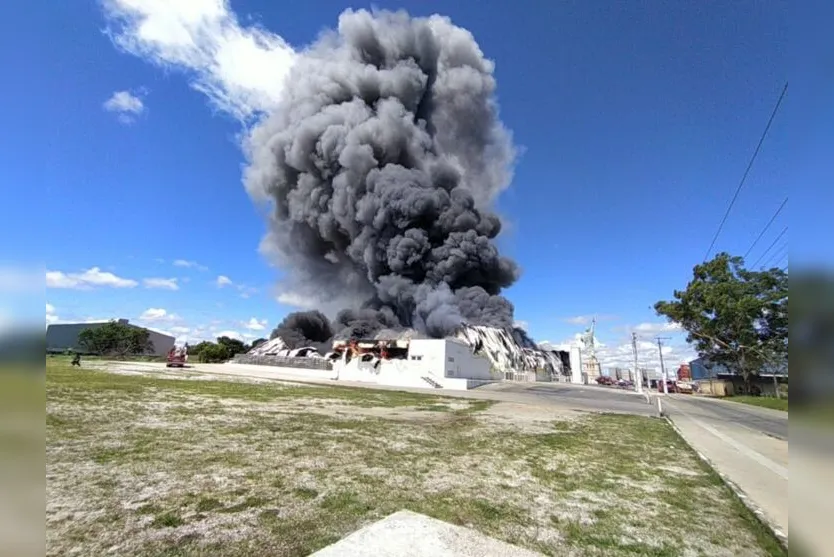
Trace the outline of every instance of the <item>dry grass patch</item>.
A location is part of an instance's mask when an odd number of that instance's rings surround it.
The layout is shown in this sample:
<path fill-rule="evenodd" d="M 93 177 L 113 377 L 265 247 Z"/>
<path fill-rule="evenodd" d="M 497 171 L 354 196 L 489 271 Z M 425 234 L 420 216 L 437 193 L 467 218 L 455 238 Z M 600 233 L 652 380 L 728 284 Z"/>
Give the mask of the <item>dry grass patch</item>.
<path fill-rule="evenodd" d="M 778 555 L 779 547 L 663 421 L 632 416 L 586 415 L 557 419 L 546 409 L 522 409 L 506 403 L 363 389 L 167 379 L 120 375 L 55 365 L 47 371 L 47 548 L 49 555 L 84 555 L 111 552 L 122 555 L 306 555 L 371 522 L 404 508 L 477 529 L 491 536 L 549 554 L 616 555 Z"/>

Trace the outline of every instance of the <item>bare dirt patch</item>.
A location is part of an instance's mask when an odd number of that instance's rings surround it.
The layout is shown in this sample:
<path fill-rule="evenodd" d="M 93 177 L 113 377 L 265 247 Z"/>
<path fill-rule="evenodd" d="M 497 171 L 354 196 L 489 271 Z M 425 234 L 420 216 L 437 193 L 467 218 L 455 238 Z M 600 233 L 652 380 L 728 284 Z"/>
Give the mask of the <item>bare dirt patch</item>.
<path fill-rule="evenodd" d="M 386 391 L 163 377 L 155 375 L 123 375 L 51 365 L 47 372 L 47 554 L 84 555 L 111 553 L 122 555 L 254 555 L 306 555 L 377 519 L 404 508 L 477 529 L 491 536 L 549 554 L 616 555 L 766 555 L 779 553 L 712 472 L 702 466 L 664 421 L 632 416 L 590 415 L 515 404 Z M 678 525 L 688 524 L 685 536 Z"/>

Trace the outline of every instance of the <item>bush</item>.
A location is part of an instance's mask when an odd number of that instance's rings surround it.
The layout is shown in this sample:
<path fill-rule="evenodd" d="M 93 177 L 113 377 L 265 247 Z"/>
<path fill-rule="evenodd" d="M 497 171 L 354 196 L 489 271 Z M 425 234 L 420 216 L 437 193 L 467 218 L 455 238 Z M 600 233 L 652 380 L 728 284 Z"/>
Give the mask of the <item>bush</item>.
<path fill-rule="evenodd" d="M 200 360 L 205 363 L 217 363 L 224 362 L 230 358 L 229 351 L 225 345 L 221 344 L 211 344 L 207 346 L 204 346 L 200 352 Z"/>

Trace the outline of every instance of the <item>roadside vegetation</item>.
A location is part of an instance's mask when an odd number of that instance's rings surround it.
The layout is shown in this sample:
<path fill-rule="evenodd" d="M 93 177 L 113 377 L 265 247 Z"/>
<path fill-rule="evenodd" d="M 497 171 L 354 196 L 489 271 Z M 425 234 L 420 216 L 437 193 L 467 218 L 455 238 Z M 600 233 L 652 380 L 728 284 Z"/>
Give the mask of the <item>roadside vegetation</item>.
<path fill-rule="evenodd" d="M 787 398 L 782 398 L 740 395 L 723 398 L 725 400 L 772 409 L 788 412 L 789 402 Z"/>
<path fill-rule="evenodd" d="M 57 358 L 47 360 L 46 403 L 47 554 L 192 555 L 307 555 L 378 519 L 404 508 L 476 530 L 514 544 L 551 555 L 782 555 L 778 544 L 710 469 L 701 463 L 663 419 L 567 412 L 557 415 L 552 408 L 390 391 L 243 381 L 218 381 L 169 371 L 125 374 L 70 367 Z"/>

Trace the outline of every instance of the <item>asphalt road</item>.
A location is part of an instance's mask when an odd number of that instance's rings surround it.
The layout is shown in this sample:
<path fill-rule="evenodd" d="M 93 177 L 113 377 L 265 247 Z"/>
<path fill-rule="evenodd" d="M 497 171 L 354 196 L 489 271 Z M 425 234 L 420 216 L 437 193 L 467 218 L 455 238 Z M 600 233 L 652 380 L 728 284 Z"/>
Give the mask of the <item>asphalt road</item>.
<path fill-rule="evenodd" d="M 690 395 L 670 395 L 661 399 L 665 411 L 686 440 L 720 473 L 731 480 L 745 495 L 745 500 L 753 505 L 778 536 L 787 540 L 790 521 L 788 499 L 790 470 L 795 470 L 792 462 L 789 470 L 788 413 L 727 401 L 706 399 Z"/>
<path fill-rule="evenodd" d="M 675 403 L 669 407 L 669 414 L 673 415 L 677 408 L 710 425 L 725 425 L 730 424 L 743 427 L 782 440 L 788 441 L 788 413 L 734 402 L 707 399 L 685 395 L 671 395 Z"/>
<path fill-rule="evenodd" d="M 477 389 L 486 391 L 494 388 L 496 392 L 509 393 L 514 393 L 525 396 L 530 402 L 536 402 L 540 404 L 551 404 L 583 411 L 625 413 L 643 415 L 653 415 L 657 412 L 654 407 L 647 402 L 645 397 L 629 391 L 597 386 L 581 386 L 558 383 L 499 383 L 492 387 Z"/>
<path fill-rule="evenodd" d="M 650 416 L 656 415 L 656 408 L 648 403 L 645 398 L 629 391 L 597 386 L 588 386 L 559 383 L 500 382 L 465 391 L 399 387 L 341 380 L 337 381 L 327 378 L 331 374 L 266 366 L 234 364 L 194 364 L 188 366 L 187 371 L 224 376 L 233 376 L 372 389 L 403 391 L 456 397 L 492 400 L 551 407 L 574 411 L 631 414 Z M 176 372 L 157 362 L 104 362 L 99 365 L 113 369 L 144 372 Z"/>

